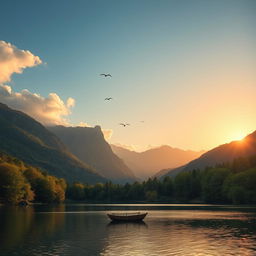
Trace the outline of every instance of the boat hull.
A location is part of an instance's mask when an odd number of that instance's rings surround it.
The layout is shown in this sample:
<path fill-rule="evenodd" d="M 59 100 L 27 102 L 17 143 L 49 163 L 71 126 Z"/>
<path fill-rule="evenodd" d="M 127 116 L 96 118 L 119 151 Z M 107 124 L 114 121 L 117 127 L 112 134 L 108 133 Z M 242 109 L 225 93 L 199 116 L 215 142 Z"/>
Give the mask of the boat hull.
<path fill-rule="evenodd" d="M 113 221 L 130 222 L 134 222 L 141 221 L 146 217 L 147 213 L 142 213 L 144 214 L 130 215 L 119 215 L 111 214 L 107 214 L 109 218 Z"/>

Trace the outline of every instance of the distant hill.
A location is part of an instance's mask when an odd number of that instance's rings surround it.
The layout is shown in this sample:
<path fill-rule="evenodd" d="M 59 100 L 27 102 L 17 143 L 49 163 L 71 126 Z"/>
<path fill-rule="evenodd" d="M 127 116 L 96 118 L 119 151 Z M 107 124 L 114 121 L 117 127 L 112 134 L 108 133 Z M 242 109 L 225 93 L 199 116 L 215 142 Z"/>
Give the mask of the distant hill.
<path fill-rule="evenodd" d="M 159 178 L 170 172 L 170 169 L 163 169 L 161 170 L 154 175 L 154 177 Z"/>
<path fill-rule="evenodd" d="M 217 164 L 227 163 L 232 161 L 237 158 L 242 157 L 247 157 L 251 156 L 256 155 L 256 131 L 255 131 L 240 141 L 235 141 L 225 144 L 219 146 L 205 153 L 201 156 L 185 165 L 175 169 L 170 170 L 162 176 L 174 176 L 179 173 L 186 171 L 190 171 L 194 169 L 202 169 L 208 166 L 214 166 Z"/>
<path fill-rule="evenodd" d="M 92 166 L 103 176 L 115 182 L 119 182 L 120 183 L 133 181 L 136 179 L 133 173 L 125 164 L 119 157 L 114 154 L 109 144 L 105 141 L 104 136 L 101 130 L 100 126 L 93 127 L 73 127 L 56 126 L 47 128 L 60 138 L 70 151 L 82 161 Z"/>
<path fill-rule="evenodd" d="M 156 148 L 151 149 L 140 153 L 123 148 L 115 145 L 111 145 L 113 150 L 119 157 L 123 159 L 127 166 L 132 169 L 136 176 L 142 179 L 144 179 L 155 175 L 158 171 L 162 169 L 166 169 L 175 168 L 181 165 L 183 165 L 196 158 L 200 156 L 203 152 L 196 152 L 188 150 L 187 151 L 175 148 L 168 146 L 163 146 Z"/>
<path fill-rule="evenodd" d="M 60 140 L 56 136 L 35 120 L 22 112 L 14 110 L 5 105 L 0 102 L 0 151 L 11 155 L 20 159 L 26 163 L 40 168 L 46 171 L 50 174 L 59 177 L 64 178 L 69 182 L 78 181 L 91 183 L 102 182 L 106 181 L 103 177 L 98 174 L 89 166 L 80 161 L 71 153 L 68 150 Z"/>

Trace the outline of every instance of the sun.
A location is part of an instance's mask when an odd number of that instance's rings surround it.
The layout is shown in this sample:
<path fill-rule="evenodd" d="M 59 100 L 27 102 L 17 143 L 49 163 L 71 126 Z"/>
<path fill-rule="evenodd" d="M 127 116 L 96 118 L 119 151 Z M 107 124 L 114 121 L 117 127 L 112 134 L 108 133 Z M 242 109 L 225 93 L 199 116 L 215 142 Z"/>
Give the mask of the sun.
<path fill-rule="evenodd" d="M 238 141 L 242 141 L 245 137 L 245 134 L 241 132 L 239 132 L 235 133 L 232 137 L 232 140 Z"/>

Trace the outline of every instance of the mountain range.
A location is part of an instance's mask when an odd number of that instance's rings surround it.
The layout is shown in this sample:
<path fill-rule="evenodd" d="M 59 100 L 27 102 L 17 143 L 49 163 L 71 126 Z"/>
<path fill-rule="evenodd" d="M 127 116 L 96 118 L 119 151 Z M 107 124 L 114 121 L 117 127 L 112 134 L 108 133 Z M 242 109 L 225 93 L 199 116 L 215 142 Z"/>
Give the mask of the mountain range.
<path fill-rule="evenodd" d="M 22 160 L 26 163 L 40 168 L 46 171 L 50 174 L 61 178 L 65 178 L 68 182 L 72 182 L 77 181 L 90 183 L 105 182 L 106 180 L 91 167 L 81 161 L 69 151 L 59 138 L 34 119 L 20 111 L 14 110 L 5 105 L 0 103 L 0 151 Z"/>
<path fill-rule="evenodd" d="M 88 164 L 96 169 L 98 173 L 114 182 L 122 183 L 127 182 L 131 182 L 137 180 L 134 174 L 118 156 L 114 154 L 109 144 L 105 141 L 104 136 L 101 130 L 100 126 L 90 127 L 74 127 L 54 126 L 52 127 L 48 127 L 48 129 L 61 139 L 61 140 L 70 151 L 83 162 Z"/>
<path fill-rule="evenodd" d="M 111 145 L 112 149 L 120 158 L 124 160 L 125 164 L 134 172 L 135 176 L 139 177 L 142 180 L 155 175 L 159 170 L 164 169 L 168 169 L 175 168 L 179 166 L 183 165 L 200 156 L 204 152 L 197 152 L 189 150 L 182 150 L 177 148 L 173 148 L 167 145 L 155 148 L 153 148 L 143 152 L 138 152 L 132 151 L 116 145 Z"/>
<path fill-rule="evenodd" d="M 239 157 L 247 157 L 256 154 L 256 131 L 247 136 L 242 141 L 235 141 L 221 145 L 205 153 L 201 152 L 187 151 L 167 146 L 163 146 L 151 149 L 141 153 L 125 149 L 121 147 L 113 145 L 110 146 L 105 140 L 100 127 L 72 127 L 56 126 L 47 128 L 29 116 L 20 111 L 14 110 L 5 105 L 0 103 L 0 151 L 17 158 L 30 165 L 36 166 L 54 176 L 64 178 L 70 183 L 77 181 L 91 184 L 111 180 L 116 183 L 132 182 L 139 178 L 143 180 L 149 177 L 155 176 L 159 177 L 174 176 L 178 173 L 188 171 L 195 169 L 203 169 L 208 166 L 230 162 Z"/>
<path fill-rule="evenodd" d="M 256 155 L 256 130 L 254 132 L 245 137 L 243 140 L 237 141 L 233 141 L 229 143 L 221 145 L 203 154 L 198 158 L 192 161 L 187 164 L 177 168 L 173 169 L 166 170 L 162 177 L 167 176 L 174 176 L 181 172 L 190 171 L 194 169 L 203 169 L 209 166 L 211 167 L 220 164 L 232 162 L 235 159 L 241 157 L 248 157 Z"/>

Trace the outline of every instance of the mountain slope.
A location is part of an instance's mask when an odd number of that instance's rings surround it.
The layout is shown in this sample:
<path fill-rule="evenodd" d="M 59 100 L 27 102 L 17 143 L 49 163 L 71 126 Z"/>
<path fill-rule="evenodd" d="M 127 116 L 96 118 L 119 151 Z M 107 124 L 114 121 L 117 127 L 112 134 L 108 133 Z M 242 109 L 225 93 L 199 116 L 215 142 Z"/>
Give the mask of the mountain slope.
<path fill-rule="evenodd" d="M 104 181 L 106 180 L 96 173 L 92 168 L 78 160 L 75 156 L 71 154 L 59 139 L 38 122 L 22 112 L 10 109 L 8 106 L 0 103 L 0 151 L 4 152 L 20 159 L 27 163 L 45 170 L 50 174 L 63 178 L 70 182 L 77 181 L 92 183 Z"/>
<path fill-rule="evenodd" d="M 119 157 L 123 159 L 129 168 L 133 170 L 136 176 L 144 179 L 155 175 L 158 171 L 162 169 L 166 169 L 175 168 L 181 165 L 185 164 L 201 155 L 201 152 L 188 151 L 182 150 L 168 146 L 163 146 L 156 148 L 151 149 L 140 153 L 139 152 L 131 151 L 115 145 L 111 145 L 113 150 Z"/>
<path fill-rule="evenodd" d="M 99 125 L 94 128 L 90 127 L 73 127 L 55 126 L 53 127 L 49 127 L 49 130 L 59 137 L 73 154 L 77 156 L 80 160 L 87 163 L 96 168 L 99 173 L 105 177 L 112 180 L 116 182 L 121 182 L 134 181 L 135 177 L 132 172 L 119 157 L 114 154 L 109 144 L 105 141 L 104 136 Z"/>
<path fill-rule="evenodd" d="M 246 157 L 256 155 L 256 131 L 251 134 L 247 136 L 241 141 L 235 141 L 225 144 L 219 146 L 203 154 L 203 155 L 184 166 L 171 170 L 163 176 L 175 176 L 178 172 L 190 171 L 194 169 L 202 169 L 208 166 L 215 166 L 216 164 L 220 164 L 230 162 L 237 158 L 242 157 Z"/>

